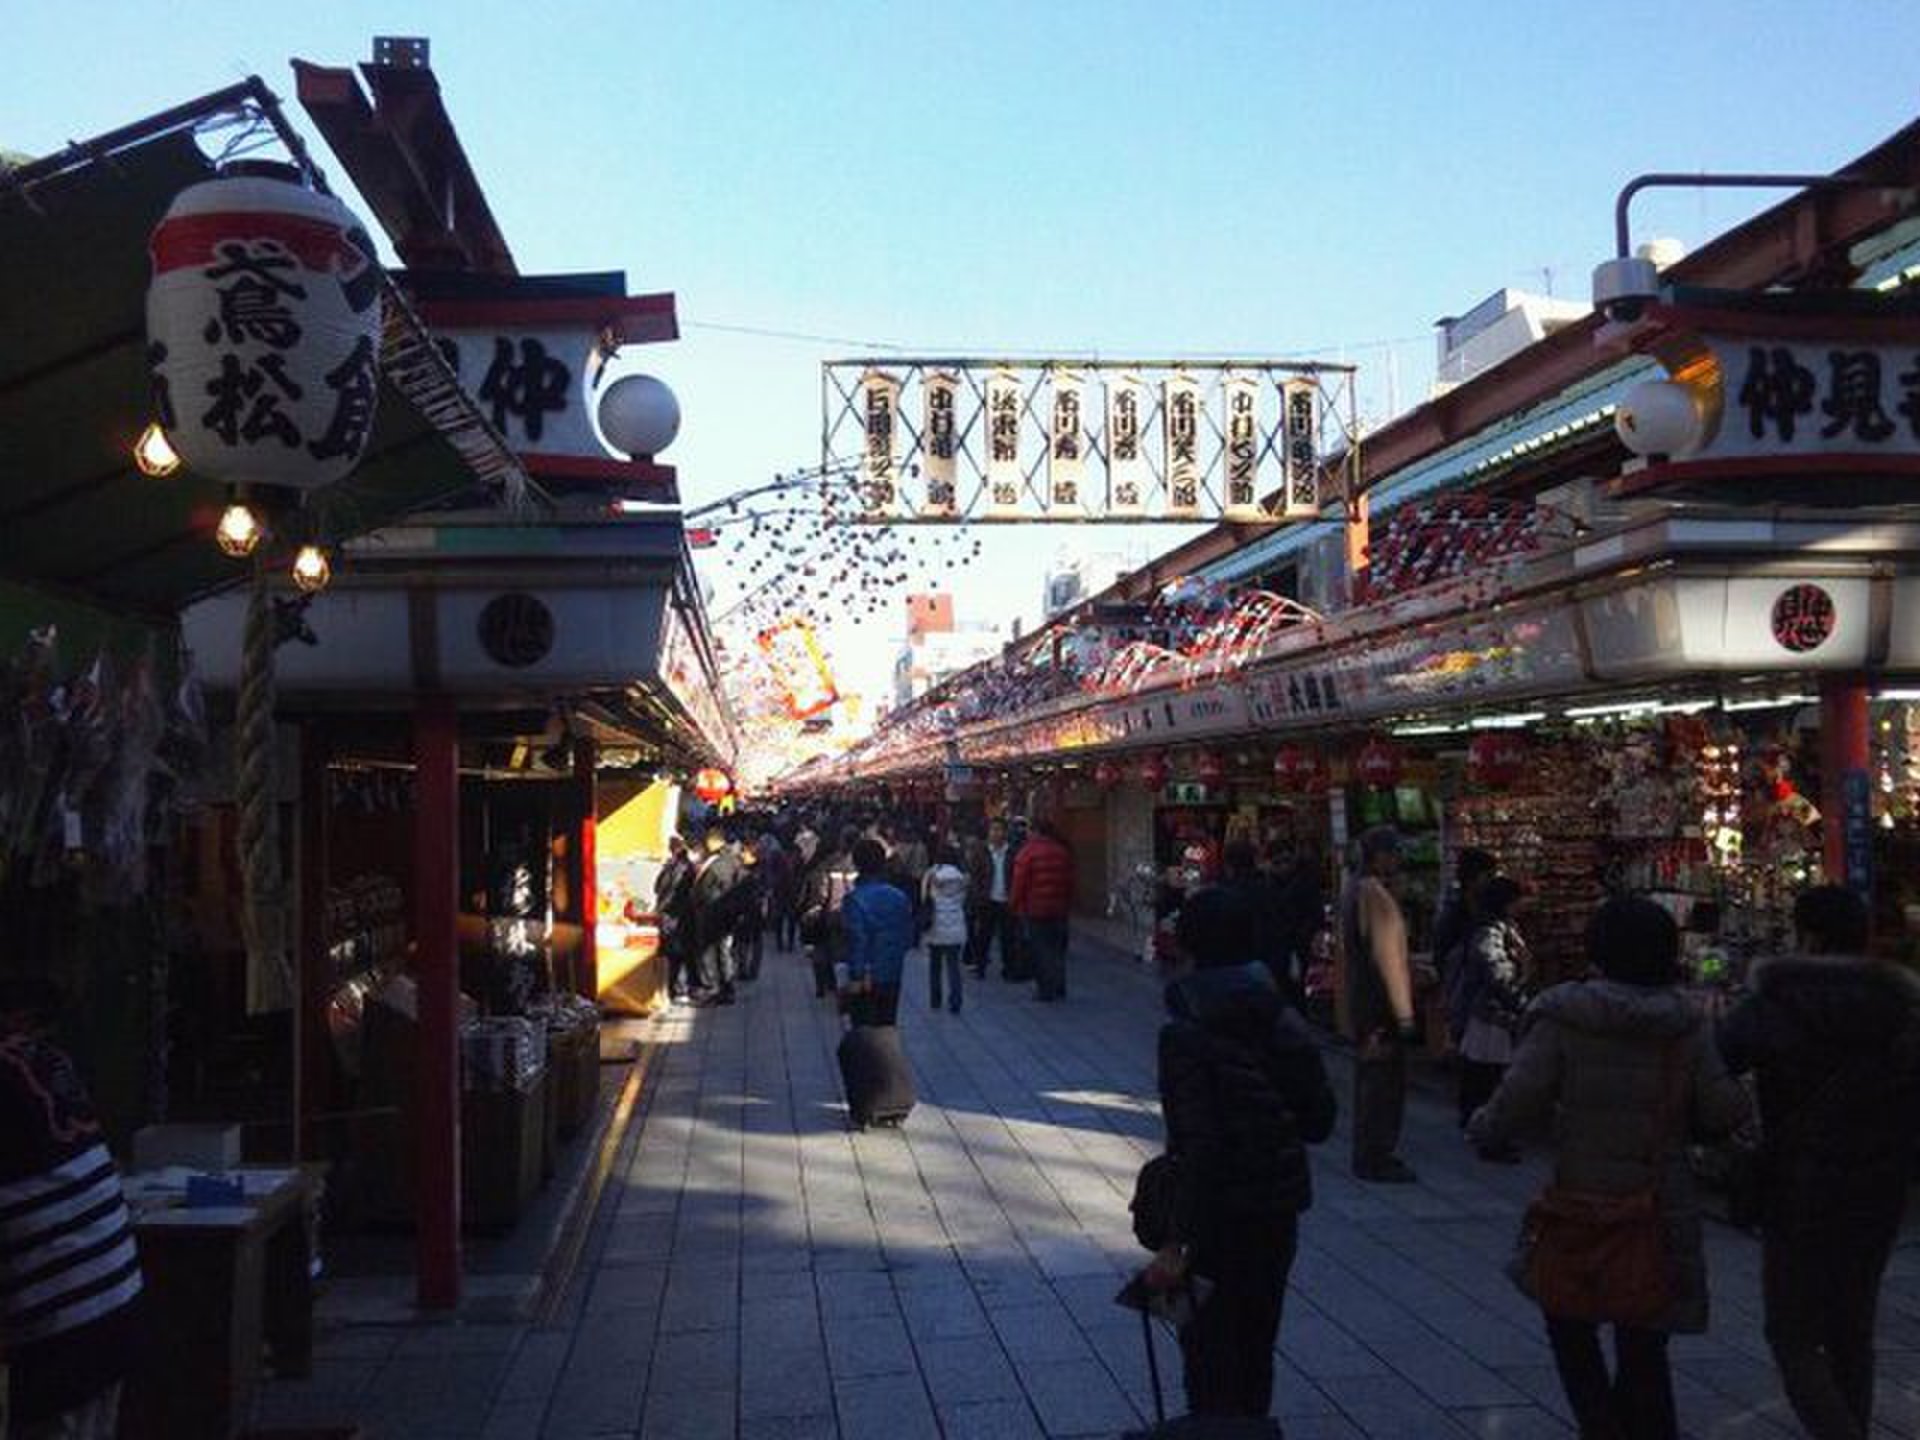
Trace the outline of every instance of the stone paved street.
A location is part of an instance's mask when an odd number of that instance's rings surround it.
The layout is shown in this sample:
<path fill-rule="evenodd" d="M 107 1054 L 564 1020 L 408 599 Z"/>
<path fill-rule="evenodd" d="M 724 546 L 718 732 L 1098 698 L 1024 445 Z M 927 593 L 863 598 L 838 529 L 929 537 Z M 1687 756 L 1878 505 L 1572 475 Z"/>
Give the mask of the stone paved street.
<path fill-rule="evenodd" d="M 912 956 L 902 1020 L 922 1099 L 905 1131 L 848 1134 L 832 1052 L 839 1026 L 795 956 L 769 956 L 765 975 L 732 1009 L 676 1014 L 647 1028 L 657 1048 L 643 1101 L 571 1290 L 552 1314 L 502 1323 L 351 1324 L 326 1317 L 314 1378 L 265 1388 L 260 1424 L 360 1420 L 370 1436 L 518 1439 L 645 1435 L 650 1440 L 903 1440 L 1116 1435 L 1151 1412 L 1138 1321 L 1111 1300 L 1138 1255 L 1124 1209 L 1136 1168 L 1159 1142 L 1152 1073 L 1158 985 L 1144 968 L 1090 943 L 1076 949 L 1066 1004 L 1042 1005 L 998 978 L 970 986 L 961 1018 L 926 1010 L 924 963 Z M 1570 1436 L 1536 1313 L 1501 1278 L 1498 1267 L 1539 1170 L 1481 1164 L 1460 1143 L 1438 1092 L 1415 1095 L 1407 1154 L 1423 1178 L 1417 1187 L 1362 1187 L 1345 1174 L 1345 1127 L 1317 1156 L 1318 1203 L 1307 1218 L 1279 1346 L 1276 1410 L 1293 1440 Z M 1716 1321 L 1710 1334 L 1674 1343 L 1684 1429 L 1693 1438 L 1795 1435 L 1759 1335 L 1756 1244 L 1716 1226 L 1710 1235 Z M 1882 1434 L 1920 1436 L 1920 1251 L 1900 1249 L 1883 1308 Z M 1162 1342 L 1162 1368 L 1177 1403 L 1178 1357 Z M 1328 1057 L 1344 1099 L 1348 1069 L 1336 1051 Z"/>

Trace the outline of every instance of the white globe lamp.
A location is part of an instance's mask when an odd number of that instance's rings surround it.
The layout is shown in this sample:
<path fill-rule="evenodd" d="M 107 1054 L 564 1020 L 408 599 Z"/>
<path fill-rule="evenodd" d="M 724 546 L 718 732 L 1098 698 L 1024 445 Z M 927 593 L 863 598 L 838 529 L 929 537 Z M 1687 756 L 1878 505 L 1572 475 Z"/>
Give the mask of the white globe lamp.
<path fill-rule="evenodd" d="M 1623 443 L 1637 455 L 1682 459 L 1697 449 L 1703 437 L 1705 419 L 1698 396 L 1689 387 L 1671 380 L 1648 380 L 1632 387 L 1619 402 L 1614 418 L 1616 431 Z"/>
<path fill-rule="evenodd" d="M 680 404 L 670 388 L 656 377 L 632 373 L 609 384 L 599 395 L 597 415 L 601 431 L 609 445 L 635 459 L 651 459 L 667 449 L 677 436 L 681 420 Z"/>

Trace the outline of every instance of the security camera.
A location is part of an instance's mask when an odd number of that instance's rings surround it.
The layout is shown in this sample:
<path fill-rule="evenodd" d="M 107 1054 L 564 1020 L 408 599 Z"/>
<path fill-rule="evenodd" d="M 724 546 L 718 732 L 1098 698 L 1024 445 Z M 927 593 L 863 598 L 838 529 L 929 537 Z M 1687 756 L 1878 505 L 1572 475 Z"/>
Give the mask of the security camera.
<path fill-rule="evenodd" d="M 1594 304 L 1608 319 L 1617 323 L 1630 323 L 1640 318 L 1648 302 L 1656 299 L 1659 293 L 1658 269 L 1652 259 L 1638 256 L 1621 256 L 1603 262 L 1593 271 L 1592 290 Z"/>

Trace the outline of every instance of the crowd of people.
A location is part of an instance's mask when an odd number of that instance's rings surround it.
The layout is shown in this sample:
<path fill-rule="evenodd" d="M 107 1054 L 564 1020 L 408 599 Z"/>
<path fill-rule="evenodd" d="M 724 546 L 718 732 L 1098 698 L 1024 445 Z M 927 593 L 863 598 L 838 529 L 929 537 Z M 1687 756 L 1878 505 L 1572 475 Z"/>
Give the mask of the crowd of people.
<path fill-rule="evenodd" d="M 716 819 L 692 838 L 676 834 L 656 880 L 654 898 L 672 1003 L 702 1007 L 735 1003 L 739 986 L 758 977 L 770 930 L 776 952 L 805 949 L 812 963 L 816 997 L 836 997 L 856 1024 L 894 1024 L 906 955 L 924 940 L 930 969 L 929 994 L 934 1007 L 958 1015 L 964 1003 L 964 975 L 983 980 L 996 962 L 1003 980 L 1033 984 L 1036 1000 L 1051 1002 L 1066 998 L 1068 929 L 1075 887 L 1074 857 L 1054 824 L 994 821 L 969 834 L 858 810 L 822 809 Z"/>
<path fill-rule="evenodd" d="M 1511 1164 L 1526 1139 L 1550 1144 L 1553 1180 L 1526 1214 L 1509 1276 L 1540 1305 L 1552 1355 L 1582 1440 L 1672 1440 L 1678 1433 L 1668 1339 L 1706 1330 L 1709 1308 L 1703 1218 L 1689 1146 L 1722 1144 L 1760 1119 L 1753 1197 L 1761 1238 L 1765 1332 L 1791 1409 L 1814 1440 L 1864 1440 L 1872 1426 L 1877 1298 L 1916 1170 L 1920 1089 L 1920 982 L 1897 965 L 1868 958 L 1868 910 L 1857 893 L 1836 885 L 1810 889 L 1797 904 L 1798 953 L 1760 966 L 1745 997 L 1715 1022 L 1682 986 L 1680 933 L 1668 910 L 1646 897 L 1616 894 L 1593 917 L 1583 977 L 1541 988 L 1523 934 L 1527 888 L 1482 851 L 1459 856 L 1457 883 L 1435 925 L 1435 975 L 1417 973 L 1395 884 L 1400 842 L 1384 827 L 1359 837 L 1335 920 L 1347 958 L 1348 1023 L 1354 1063 L 1351 1167 L 1363 1183 L 1416 1183 L 1399 1150 L 1410 1050 L 1421 1041 L 1420 991 L 1440 986 L 1459 1075 L 1458 1120 L 1482 1160 Z M 1168 1146 L 1179 1180 L 1145 1278 L 1157 1291 L 1204 1287 L 1180 1333 L 1194 1412 L 1265 1417 L 1271 1405 L 1272 1351 L 1302 1214 L 1313 1193 L 1303 1147 L 1331 1133 L 1334 1107 L 1320 1060 L 1269 961 L 1257 900 L 1242 877 L 1187 894 L 1178 917 L 1158 1067 Z"/>
<path fill-rule="evenodd" d="M 1623 894 L 1602 905 L 1589 931 L 1586 975 L 1544 987 L 1526 941 L 1527 886 L 1484 851 L 1464 851 L 1432 931 L 1431 962 L 1415 961 L 1399 893 L 1399 837 L 1382 827 L 1357 839 L 1345 883 L 1329 907 L 1316 855 L 1280 855 L 1234 838 L 1160 890 L 1168 982 L 1157 1069 L 1173 1180 L 1142 1281 L 1148 1295 L 1185 1295 L 1180 1337 L 1193 1413 L 1264 1417 L 1272 1405 L 1272 1351 L 1313 1180 L 1306 1149 L 1332 1134 L 1337 1103 L 1302 1005 L 1307 971 L 1323 923 L 1345 953 L 1347 1038 L 1352 1048 L 1351 1172 L 1364 1183 L 1417 1184 L 1400 1152 L 1411 1051 L 1426 1043 L 1423 996 L 1438 992 L 1456 1072 L 1458 1126 L 1480 1160 L 1511 1165 L 1530 1140 L 1551 1145 L 1554 1182 L 1529 1214 L 1510 1274 L 1542 1307 L 1547 1340 L 1584 1440 L 1664 1440 L 1677 1434 L 1668 1340 L 1707 1326 L 1708 1276 L 1690 1148 L 1751 1130 L 1755 1094 L 1763 1133 L 1755 1164 L 1767 1334 L 1792 1408 L 1815 1440 L 1851 1440 L 1869 1433 L 1878 1288 L 1900 1225 L 1915 1157 L 1914 1101 L 1920 1100 L 1920 984 L 1895 966 L 1867 959 L 1866 908 L 1837 886 L 1811 890 L 1799 905 L 1800 954 L 1759 968 L 1747 997 L 1716 1023 L 1683 991 L 1678 928 L 1657 903 Z M 924 943 L 929 1008 L 959 1015 L 969 986 L 997 970 L 1045 1003 L 1065 998 L 1075 863 L 1053 824 L 997 820 L 966 834 L 855 812 L 823 810 L 735 821 L 675 846 L 657 892 L 675 999 L 724 1006 L 758 973 L 767 929 L 777 950 L 808 952 L 818 995 L 836 997 L 851 1027 L 895 1025 L 907 957 Z M 1609 1312 L 1607 1296 L 1573 1306 L 1541 1247 L 1540 1216 L 1575 1199 L 1608 1216 L 1642 1206 L 1658 1232 L 1663 1271 L 1657 1309 Z"/>

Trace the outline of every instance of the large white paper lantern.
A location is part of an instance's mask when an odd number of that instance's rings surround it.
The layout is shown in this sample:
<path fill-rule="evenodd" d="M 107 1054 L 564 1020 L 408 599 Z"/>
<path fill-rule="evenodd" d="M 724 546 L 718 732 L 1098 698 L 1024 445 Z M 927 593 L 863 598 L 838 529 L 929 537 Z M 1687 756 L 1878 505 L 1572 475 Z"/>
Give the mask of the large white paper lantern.
<path fill-rule="evenodd" d="M 204 476 L 232 482 L 306 489 L 328 484 L 350 472 L 364 453 L 377 405 L 381 307 L 379 267 L 366 229 L 337 198 L 303 187 L 291 166 L 246 165 L 180 192 L 150 238 L 152 276 L 147 303 L 149 351 L 159 421 L 184 462 Z"/>

